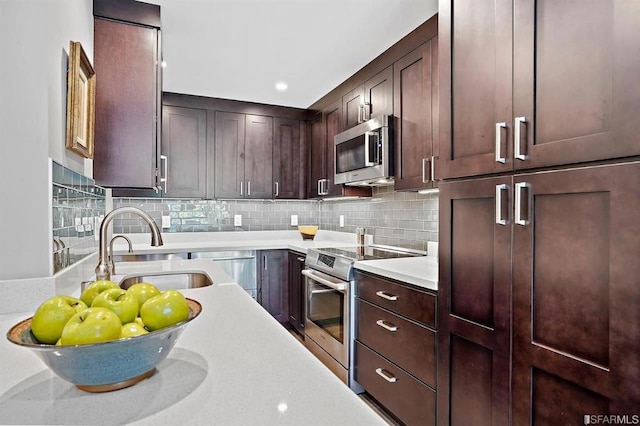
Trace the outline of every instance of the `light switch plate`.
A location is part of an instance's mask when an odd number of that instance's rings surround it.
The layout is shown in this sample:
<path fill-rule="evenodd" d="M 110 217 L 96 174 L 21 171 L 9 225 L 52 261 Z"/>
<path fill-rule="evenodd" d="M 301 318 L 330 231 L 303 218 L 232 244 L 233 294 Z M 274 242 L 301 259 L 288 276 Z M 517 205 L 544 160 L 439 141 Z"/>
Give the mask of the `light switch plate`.
<path fill-rule="evenodd" d="M 162 229 L 167 229 L 171 227 L 171 217 L 168 215 L 163 215 L 162 218 Z"/>
<path fill-rule="evenodd" d="M 242 226 L 242 215 L 236 214 L 238 215 L 234 215 L 234 226 L 238 227 Z"/>
<path fill-rule="evenodd" d="M 344 215 L 340 215 L 339 218 L 339 225 L 340 227 L 344 227 L 345 225 L 345 217 Z"/>
<path fill-rule="evenodd" d="M 298 215 L 291 215 L 291 226 L 297 226 L 298 224 Z"/>

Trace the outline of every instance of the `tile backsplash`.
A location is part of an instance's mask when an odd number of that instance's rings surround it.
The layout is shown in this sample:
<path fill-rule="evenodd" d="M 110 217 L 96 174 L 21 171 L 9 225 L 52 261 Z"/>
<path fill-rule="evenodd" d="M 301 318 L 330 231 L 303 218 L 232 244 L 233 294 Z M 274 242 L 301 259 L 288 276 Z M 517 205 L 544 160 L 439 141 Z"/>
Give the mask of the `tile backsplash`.
<path fill-rule="evenodd" d="M 438 193 L 422 195 L 415 192 L 394 192 L 392 187 L 374 188 L 373 198 L 342 200 L 223 200 L 132 198 L 113 198 L 113 207 L 134 206 L 146 211 L 161 226 L 163 216 L 169 216 L 170 228 L 165 228 L 161 232 L 202 232 L 237 231 L 291 230 L 291 215 L 297 215 L 299 224 L 319 225 L 321 229 L 354 233 L 357 227 L 364 227 L 375 243 L 426 250 L 428 241 L 438 241 Z M 148 233 L 147 227 L 135 216 L 124 215 L 113 220 L 113 233 Z M 234 218 L 237 214 L 241 216 L 242 226 L 234 226 Z M 339 217 L 344 216 L 344 227 L 340 227 Z"/>
<path fill-rule="evenodd" d="M 94 180 L 65 167 L 51 160 L 52 234 L 53 273 L 80 260 L 98 249 L 98 242 L 96 236 L 100 222 L 105 214 L 105 189 L 95 185 Z"/>

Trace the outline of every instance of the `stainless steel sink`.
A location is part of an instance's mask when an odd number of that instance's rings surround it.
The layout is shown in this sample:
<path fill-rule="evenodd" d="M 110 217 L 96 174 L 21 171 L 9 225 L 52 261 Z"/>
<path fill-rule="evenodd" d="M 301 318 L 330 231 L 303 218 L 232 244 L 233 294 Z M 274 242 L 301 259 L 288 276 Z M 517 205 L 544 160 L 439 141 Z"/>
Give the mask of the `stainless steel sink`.
<path fill-rule="evenodd" d="M 113 255 L 113 262 L 130 262 L 141 261 L 164 260 L 183 259 L 187 259 L 187 253 L 163 253 L 141 254 L 131 253 L 133 254 L 129 254 Z"/>
<path fill-rule="evenodd" d="M 200 272 L 169 272 L 167 273 L 153 273 L 137 275 L 129 275 L 123 278 L 119 284 L 122 289 L 127 289 L 134 284 L 142 282 L 150 283 L 156 286 L 160 290 L 177 289 L 175 290 L 185 289 L 200 288 L 212 285 L 213 283 L 209 276 Z"/>

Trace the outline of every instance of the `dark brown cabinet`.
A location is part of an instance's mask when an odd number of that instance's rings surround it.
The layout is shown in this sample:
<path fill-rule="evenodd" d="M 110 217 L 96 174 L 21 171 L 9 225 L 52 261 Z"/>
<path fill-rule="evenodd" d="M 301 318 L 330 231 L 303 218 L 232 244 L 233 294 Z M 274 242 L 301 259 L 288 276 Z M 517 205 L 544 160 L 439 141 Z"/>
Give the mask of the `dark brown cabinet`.
<path fill-rule="evenodd" d="M 272 198 L 273 121 L 272 117 L 226 112 L 215 112 L 215 196 L 221 198 Z"/>
<path fill-rule="evenodd" d="M 437 187 L 436 174 L 436 160 L 438 156 L 438 117 L 437 38 L 434 34 L 433 38 L 398 61 L 393 65 L 395 129 L 395 190 L 413 190 Z"/>
<path fill-rule="evenodd" d="M 164 195 L 170 197 L 193 197 L 202 198 L 206 197 L 207 131 L 207 111 L 203 109 L 188 108 L 173 106 L 163 106 L 163 112 L 162 127 L 163 131 L 161 157 L 160 180 Z"/>
<path fill-rule="evenodd" d="M 304 136 L 306 132 L 305 124 L 299 120 L 279 118 L 274 118 L 273 157 L 273 197 L 277 199 L 299 199 L 304 198 L 304 163 L 302 160 L 304 157 Z"/>
<path fill-rule="evenodd" d="M 307 198 L 349 196 L 371 197 L 371 188 L 340 185 L 334 184 L 335 173 L 334 154 L 334 136 L 342 130 L 342 114 L 343 106 L 340 98 L 328 106 L 321 112 L 313 115 L 309 121 L 309 148 L 308 164 L 309 176 L 307 190 Z"/>
<path fill-rule="evenodd" d="M 342 99 L 343 129 L 346 130 L 371 118 L 378 115 L 393 113 L 393 67 L 390 66 L 385 69 L 344 95 Z"/>
<path fill-rule="evenodd" d="M 160 125 L 159 114 L 161 98 L 160 57 L 160 7 L 133 1 L 121 2 L 118 9 L 111 8 L 110 2 L 94 0 L 94 66 L 96 73 L 95 126 L 95 146 L 93 175 L 97 184 L 110 187 L 156 188 L 158 184 L 159 144 Z"/>
<path fill-rule="evenodd" d="M 623 1 L 585 3 L 578 0 L 539 4 L 533 0 L 504 0 L 493 2 L 474 2 L 464 7 L 453 7 L 456 2 L 442 0 L 439 9 L 440 35 L 440 78 L 442 94 L 440 99 L 441 177 L 459 177 L 619 158 L 640 154 L 640 121 L 636 119 L 640 110 L 638 91 L 634 89 L 640 68 L 640 55 L 632 53 L 637 47 L 637 24 L 640 19 L 640 8 L 636 2 Z"/>
<path fill-rule="evenodd" d="M 422 290 L 372 274 L 356 271 L 354 279 L 356 286 L 356 298 L 355 302 L 356 316 L 354 379 L 371 396 L 396 418 L 406 425 L 435 425 L 436 415 L 436 302 L 436 294 Z"/>
<path fill-rule="evenodd" d="M 306 299 L 304 283 L 302 272 L 305 266 L 305 255 L 293 251 L 289 251 L 288 258 L 288 274 L 289 322 L 292 327 L 301 334 L 304 334 L 305 320 L 305 301 Z"/>
<path fill-rule="evenodd" d="M 288 294 L 289 288 L 287 281 L 288 273 L 288 251 L 284 250 L 266 250 L 258 252 L 258 290 L 257 301 L 277 320 L 281 323 L 287 323 L 289 320 L 288 308 L 289 304 L 289 298 Z"/>
<path fill-rule="evenodd" d="M 438 423 L 455 425 L 542 424 L 579 424 L 586 414 L 616 414 L 633 412 L 640 402 L 640 361 L 636 355 L 640 349 L 640 293 L 637 288 L 640 265 L 635 259 L 640 251 L 639 226 L 635 216 L 640 207 L 640 195 L 635 187 L 640 177 L 640 162 L 543 172 L 442 183 L 440 189 L 440 232 L 438 408 Z"/>

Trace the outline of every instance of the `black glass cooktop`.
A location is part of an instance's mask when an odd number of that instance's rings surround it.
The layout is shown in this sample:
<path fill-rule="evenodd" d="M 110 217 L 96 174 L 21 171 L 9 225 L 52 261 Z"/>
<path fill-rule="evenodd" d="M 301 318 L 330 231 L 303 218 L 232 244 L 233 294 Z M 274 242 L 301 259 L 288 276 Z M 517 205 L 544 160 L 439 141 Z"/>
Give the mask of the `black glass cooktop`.
<path fill-rule="evenodd" d="M 354 260 L 373 260 L 423 256 L 427 254 L 419 251 L 414 251 L 396 250 L 389 248 L 378 246 L 359 246 L 355 247 L 329 248 L 317 249 L 323 253 L 342 256 Z"/>

